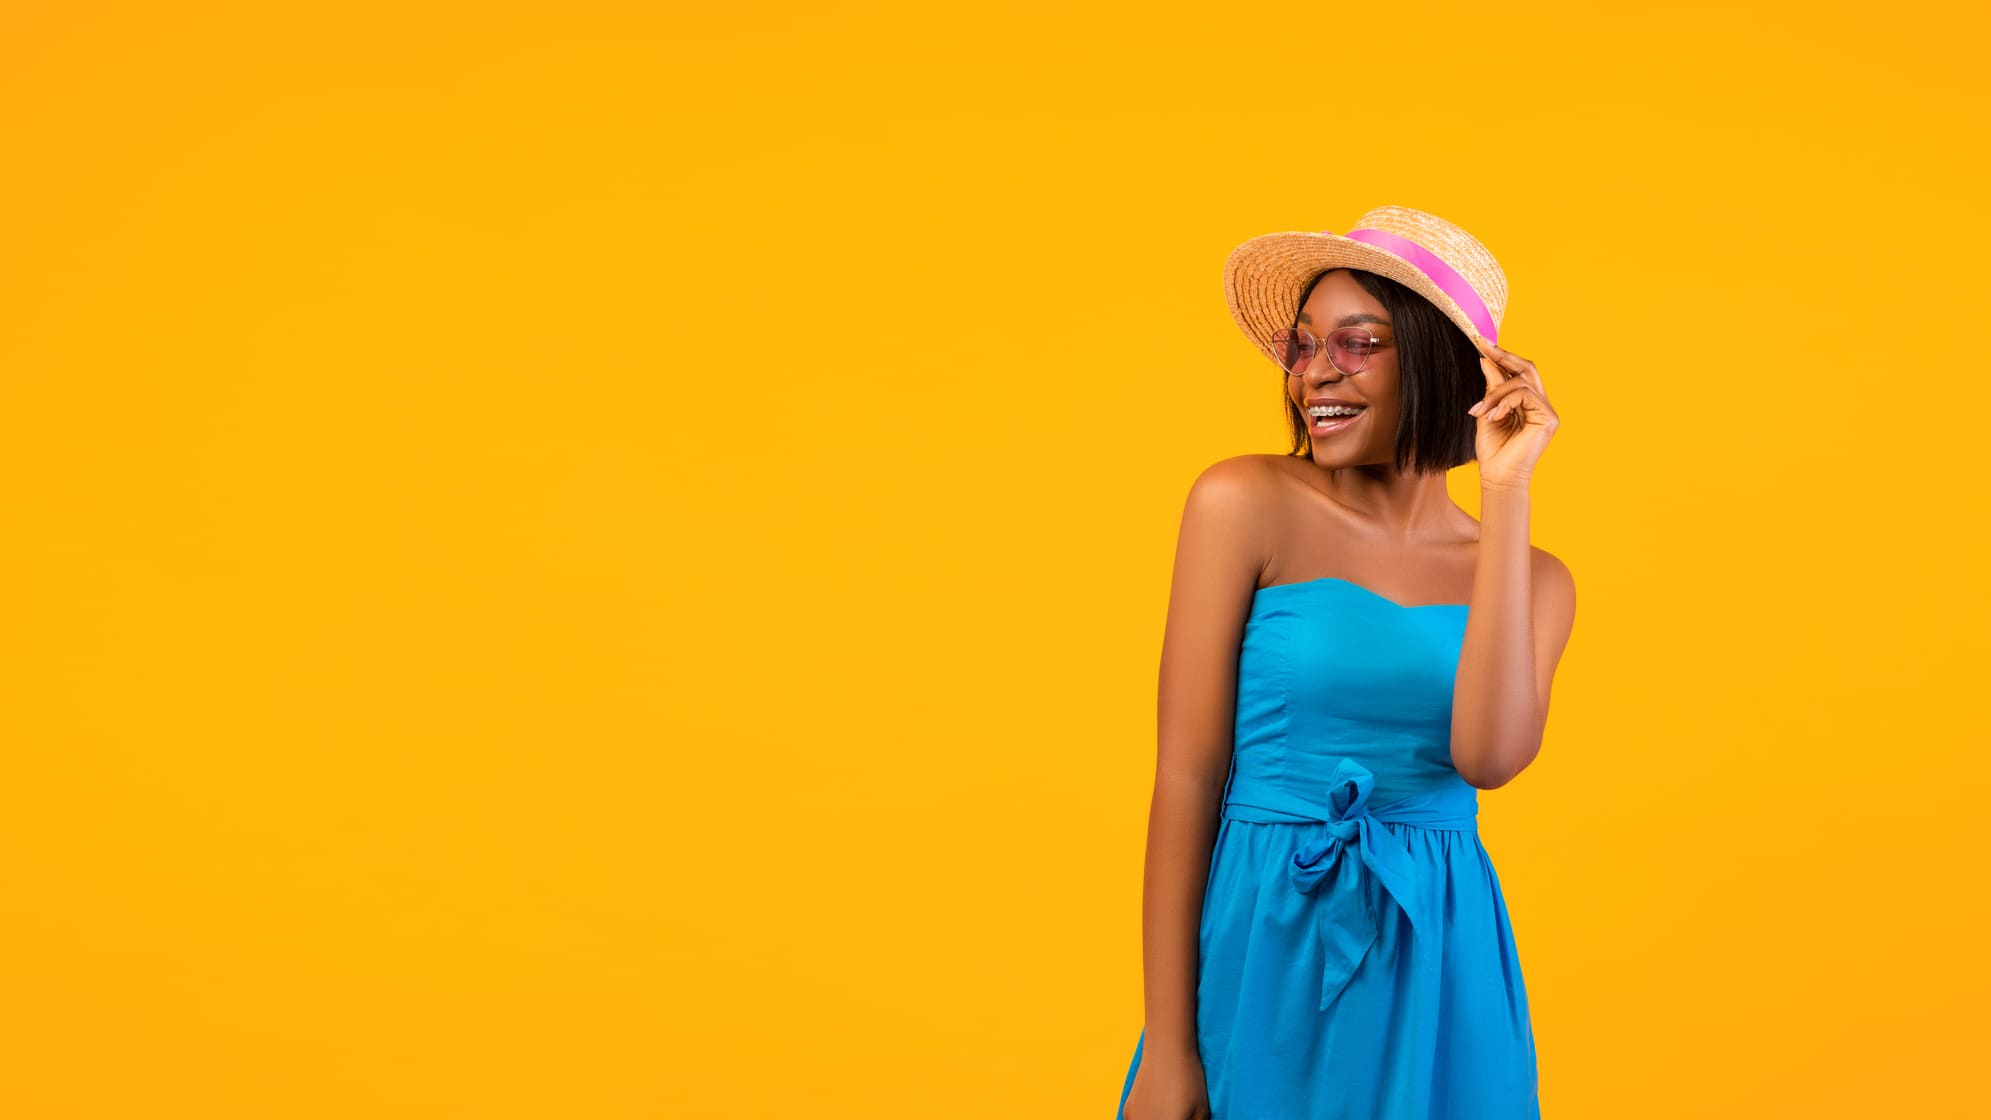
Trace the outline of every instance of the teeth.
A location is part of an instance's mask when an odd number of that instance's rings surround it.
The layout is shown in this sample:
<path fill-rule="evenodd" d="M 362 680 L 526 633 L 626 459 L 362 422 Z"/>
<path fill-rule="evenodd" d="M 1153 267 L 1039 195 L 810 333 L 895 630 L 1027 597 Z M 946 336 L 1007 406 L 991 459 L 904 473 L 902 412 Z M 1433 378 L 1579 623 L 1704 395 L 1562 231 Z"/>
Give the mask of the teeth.
<path fill-rule="evenodd" d="M 1314 417 L 1337 416 L 1347 416 L 1356 414 L 1362 409 L 1343 406 L 1315 406 L 1309 410 Z"/>

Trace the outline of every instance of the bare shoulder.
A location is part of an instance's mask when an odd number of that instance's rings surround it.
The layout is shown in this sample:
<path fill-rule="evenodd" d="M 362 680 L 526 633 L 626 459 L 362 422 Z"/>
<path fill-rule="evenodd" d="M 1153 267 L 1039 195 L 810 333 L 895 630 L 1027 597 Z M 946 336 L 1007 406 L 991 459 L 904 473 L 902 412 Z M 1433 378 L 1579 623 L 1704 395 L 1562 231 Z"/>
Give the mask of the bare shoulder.
<path fill-rule="evenodd" d="M 1293 455 L 1281 453 L 1259 452 L 1239 455 L 1223 462 L 1243 461 L 1251 463 L 1263 481 L 1274 483 L 1295 479 L 1294 473 L 1304 461 Z"/>
<path fill-rule="evenodd" d="M 1537 591 L 1549 591 L 1568 596 L 1573 600 L 1574 592 L 1573 574 L 1562 560 L 1549 551 L 1539 546 L 1531 546 L 1531 578 Z"/>
<path fill-rule="evenodd" d="M 1204 547 L 1221 554 L 1225 570 L 1236 573 L 1249 569 L 1255 579 L 1269 559 L 1267 500 L 1278 482 L 1277 467 L 1260 454 L 1242 454 L 1221 459 L 1204 468 L 1192 483 L 1184 506 L 1183 527 L 1185 534 L 1206 542 Z"/>
<path fill-rule="evenodd" d="M 1292 456 L 1273 453 L 1245 453 L 1219 460 L 1205 468 L 1197 480 L 1197 485 L 1230 494 L 1235 501 L 1252 503 L 1257 517 L 1269 520 L 1276 519 L 1276 507 L 1301 480 L 1295 475 Z"/>
<path fill-rule="evenodd" d="M 1279 480 L 1277 464 L 1269 461 L 1278 457 L 1255 453 L 1237 455 L 1218 460 L 1202 470 L 1192 485 L 1191 496 L 1200 495 L 1204 503 L 1257 508 L 1256 504 L 1264 499 Z"/>
<path fill-rule="evenodd" d="M 1551 648 L 1558 654 L 1572 632 L 1576 606 L 1576 592 L 1572 573 L 1565 563 L 1549 551 L 1538 546 L 1531 546 L 1531 582 L 1539 635 L 1551 644 Z"/>

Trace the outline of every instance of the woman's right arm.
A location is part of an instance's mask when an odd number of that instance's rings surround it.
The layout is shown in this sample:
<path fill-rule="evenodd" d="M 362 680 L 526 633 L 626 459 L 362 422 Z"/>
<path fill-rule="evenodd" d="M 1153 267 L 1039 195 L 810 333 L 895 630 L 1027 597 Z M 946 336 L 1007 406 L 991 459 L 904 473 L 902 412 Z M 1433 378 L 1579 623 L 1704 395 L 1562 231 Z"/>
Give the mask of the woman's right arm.
<path fill-rule="evenodd" d="M 1237 663 L 1244 625 L 1268 553 L 1259 501 L 1269 466 L 1251 456 L 1238 456 L 1213 463 L 1194 482 L 1186 500 L 1178 539 L 1159 673 L 1157 767 L 1149 820 L 1143 899 L 1145 1034 L 1142 1062 L 1198 1059 L 1195 1004 L 1201 914 L 1224 783 L 1233 751 Z"/>

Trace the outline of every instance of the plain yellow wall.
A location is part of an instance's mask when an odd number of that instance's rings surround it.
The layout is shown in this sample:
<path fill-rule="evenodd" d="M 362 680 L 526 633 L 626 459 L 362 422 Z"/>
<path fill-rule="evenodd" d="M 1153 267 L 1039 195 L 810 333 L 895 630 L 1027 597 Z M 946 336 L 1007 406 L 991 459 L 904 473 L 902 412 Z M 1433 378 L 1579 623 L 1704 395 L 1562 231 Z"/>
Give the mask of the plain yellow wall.
<path fill-rule="evenodd" d="M 1481 803 L 1533 1000 L 1545 1115 L 1563 1117 L 1959 1116 L 1979 1094 L 1985 1000 L 1985 551 L 1981 23 L 1956 11 L 1894 6 L 1264 6 L 1206 11 L 717 5 L 710 8 L 355 4 L 16 7 L 0 21 L 0 456 L 5 666 L 0 666 L 0 1113 L 16 1117 L 1110 1117 L 1141 1022 L 1139 898 L 1161 629 L 1177 518 L 1190 479 L 1219 457 L 1285 449 L 1276 375 L 1227 317 L 1219 270 L 1233 244 L 1274 229 L 1341 229 L 1382 203 L 1433 210 L 1482 238 L 1513 284 L 1501 342 L 1537 362 L 1563 422 L 1535 476 L 1533 537 L 1574 569 L 1581 604 L 1540 759 Z M 1478 510 L 1473 467 L 1452 492 Z"/>

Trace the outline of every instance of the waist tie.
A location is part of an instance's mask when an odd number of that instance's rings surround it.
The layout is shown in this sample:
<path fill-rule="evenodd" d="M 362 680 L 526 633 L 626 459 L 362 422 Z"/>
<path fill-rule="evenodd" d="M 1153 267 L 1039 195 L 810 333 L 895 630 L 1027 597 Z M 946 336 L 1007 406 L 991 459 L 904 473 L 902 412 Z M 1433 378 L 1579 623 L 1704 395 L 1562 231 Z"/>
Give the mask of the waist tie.
<path fill-rule="evenodd" d="M 1288 869 L 1291 884 L 1298 891 L 1316 896 L 1318 935 L 1324 962 L 1319 1009 L 1325 1013 L 1344 989 L 1379 936 L 1381 930 L 1367 898 L 1365 869 L 1380 883 L 1386 896 L 1410 918 L 1416 951 L 1427 954 L 1435 944 L 1435 918 L 1429 911 L 1425 876 L 1402 841 L 1382 825 L 1387 822 L 1453 829 L 1477 829 L 1476 815 L 1461 814 L 1438 799 L 1411 799 L 1375 813 L 1367 804 L 1375 780 L 1371 770 L 1346 757 L 1338 762 L 1330 780 L 1325 835 L 1303 845 L 1293 854 Z M 1226 803 L 1224 815 L 1237 819 L 1267 821 L 1309 821 L 1308 817 Z"/>

